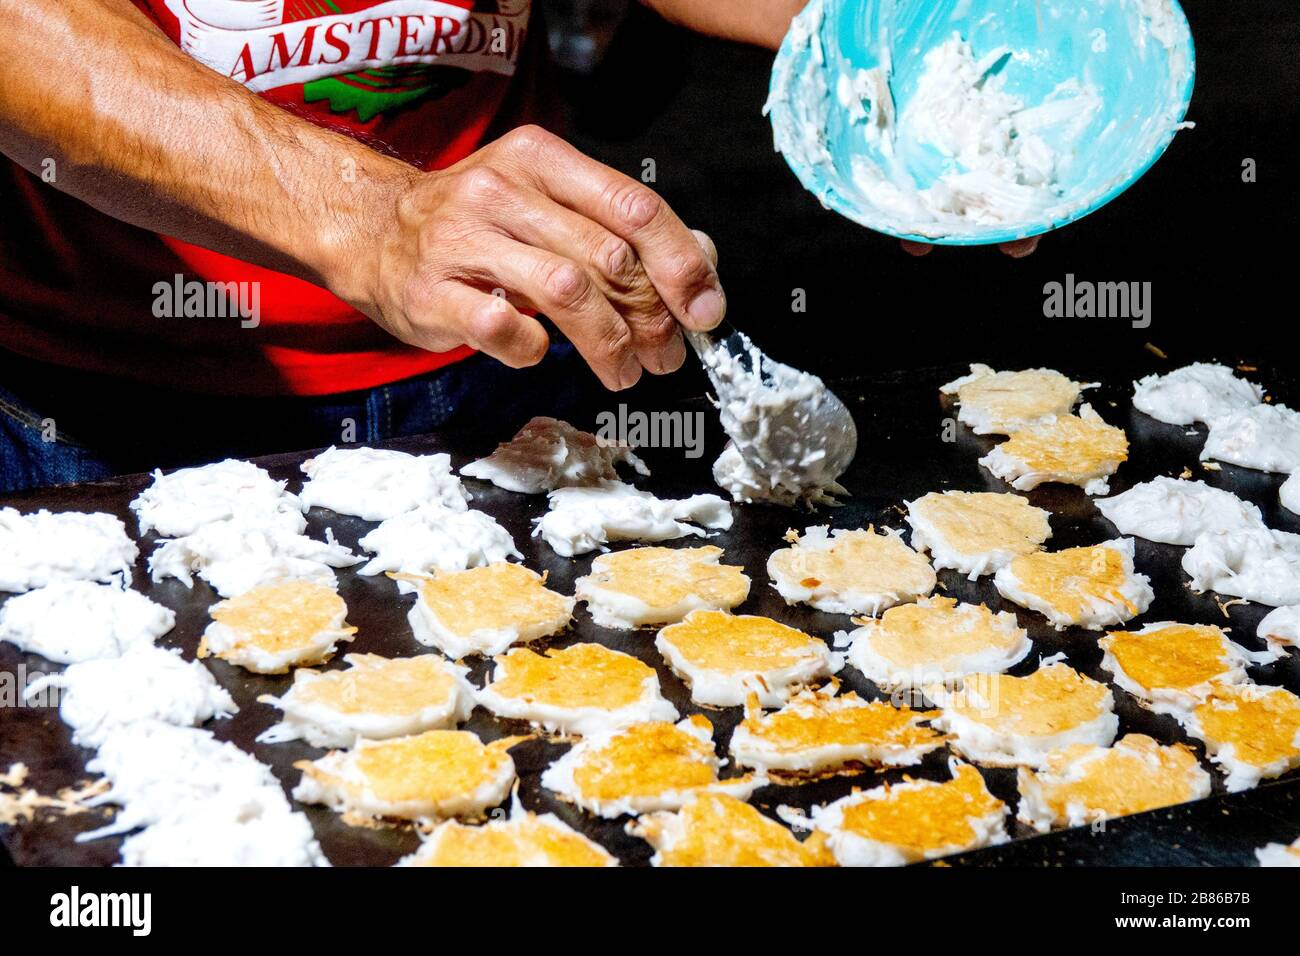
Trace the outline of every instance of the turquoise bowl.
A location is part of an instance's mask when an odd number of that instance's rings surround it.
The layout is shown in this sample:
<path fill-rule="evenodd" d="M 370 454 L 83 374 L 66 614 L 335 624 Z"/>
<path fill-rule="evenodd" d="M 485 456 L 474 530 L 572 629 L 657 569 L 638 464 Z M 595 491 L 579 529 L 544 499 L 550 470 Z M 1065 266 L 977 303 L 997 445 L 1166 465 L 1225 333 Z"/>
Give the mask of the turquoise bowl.
<path fill-rule="evenodd" d="M 776 145 L 804 186 L 827 207 L 871 229 L 902 238 L 947 245 L 989 244 L 1037 235 L 1085 216 L 1129 188 L 1164 152 L 1183 122 L 1194 84 L 1195 54 L 1187 19 L 1175 0 L 812 0 L 792 24 L 775 59 L 768 105 Z M 951 131 L 971 128 L 947 109 L 934 112 L 935 68 L 927 79 L 926 53 L 951 42 L 963 43 L 981 79 L 958 90 L 957 97 L 980 97 L 984 88 L 1013 108 L 986 124 L 1020 157 L 1050 155 L 1050 175 L 1043 177 L 1037 165 L 1018 161 L 999 166 L 997 189 L 980 194 L 980 162 L 999 162 Z"/>

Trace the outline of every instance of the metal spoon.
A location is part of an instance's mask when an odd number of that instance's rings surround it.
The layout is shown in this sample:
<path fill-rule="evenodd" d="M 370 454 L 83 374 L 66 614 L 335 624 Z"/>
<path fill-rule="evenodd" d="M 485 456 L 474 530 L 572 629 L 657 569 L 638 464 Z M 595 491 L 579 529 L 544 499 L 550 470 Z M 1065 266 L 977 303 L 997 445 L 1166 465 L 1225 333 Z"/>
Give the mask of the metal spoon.
<path fill-rule="evenodd" d="M 726 321 L 711 332 L 688 331 L 685 336 L 699 356 L 716 394 L 723 426 L 753 477 L 766 487 L 754 496 L 784 502 L 826 500 L 826 492 L 844 492 L 835 481 L 846 470 L 856 454 L 857 436 L 855 424 L 845 405 L 819 378 L 771 359 Z"/>

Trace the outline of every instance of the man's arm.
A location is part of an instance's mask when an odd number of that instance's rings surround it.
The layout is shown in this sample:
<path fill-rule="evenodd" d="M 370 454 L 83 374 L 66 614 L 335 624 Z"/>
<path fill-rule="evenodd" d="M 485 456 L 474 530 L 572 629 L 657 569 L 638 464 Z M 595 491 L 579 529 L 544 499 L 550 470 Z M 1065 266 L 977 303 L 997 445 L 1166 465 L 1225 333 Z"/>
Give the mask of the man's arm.
<path fill-rule="evenodd" d="M 535 363 L 546 352 L 546 330 L 519 309 L 542 311 L 563 329 L 608 387 L 627 387 L 642 371 L 672 371 L 685 357 L 678 324 L 707 329 L 720 321 L 725 307 L 715 269 L 698 241 L 656 194 L 637 182 L 602 166 L 539 128 L 518 129 L 446 171 L 425 173 L 279 109 L 185 55 L 127 0 L 84 0 L 58 4 L 0 0 L 0 150 L 32 172 L 54 160 L 56 187 L 117 218 L 315 282 L 333 291 L 404 341 L 437 351 L 468 343 L 514 366 Z"/>
<path fill-rule="evenodd" d="M 808 0 L 641 0 L 647 5 L 671 21 L 704 33 L 736 41 L 750 43 L 774 50 L 778 48 L 793 16 L 803 8 Z"/>

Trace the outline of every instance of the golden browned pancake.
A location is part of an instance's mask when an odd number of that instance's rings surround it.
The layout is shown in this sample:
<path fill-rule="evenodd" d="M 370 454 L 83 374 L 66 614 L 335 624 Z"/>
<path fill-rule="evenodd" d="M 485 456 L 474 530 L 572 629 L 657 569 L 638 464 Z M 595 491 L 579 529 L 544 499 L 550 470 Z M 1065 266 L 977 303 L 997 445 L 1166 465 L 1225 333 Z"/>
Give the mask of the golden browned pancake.
<path fill-rule="evenodd" d="M 1017 558 L 995 574 L 995 585 L 1002 596 L 1022 606 L 1042 613 L 1057 627 L 1078 625 L 1095 629 L 1111 624 L 1122 623 L 1144 612 L 1154 597 L 1148 578 L 1135 570 L 1133 562 L 1133 544 L 1131 539 L 1120 539 L 1098 545 L 1072 548 L 1054 552 L 1041 552 Z"/>
<path fill-rule="evenodd" d="M 936 585 L 936 574 L 926 559 L 906 545 L 898 532 L 875 533 L 874 529 L 829 531 L 827 526 L 810 527 L 791 546 L 773 552 L 767 563 L 767 570 L 778 592 L 790 604 L 805 603 L 821 610 L 836 613 L 877 615 L 886 608 L 928 595 Z"/>
<path fill-rule="evenodd" d="M 1173 712 L 1193 707 L 1218 685 L 1246 681 L 1246 656 L 1220 628 L 1210 625 L 1193 625 L 1165 622 L 1148 625 L 1137 632 L 1113 631 L 1098 641 L 1104 652 L 1102 666 L 1114 676 L 1118 685 L 1158 712 Z"/>
<path fill-rule="evenodd" d="M 802 844 L 786 827 L 762 814 L 749 804 L 725 794 L 699 793 L 691 797 L 678 813 L 654 813 L 643 816 L 628 828 L 630 832 L 647 840 L 656 849 L 651 865 L 669 867 L 803 867 L 836 865 L 826 846 L 824 834 L 815 834 Z"/>
<path fill-rule="evenodd" d="M 469 826 L 456 821 L 442 821 L 431 832 L 417 851 L 401 861 L 399 865 L 433 867 L 605 867 L 617 865 L 617 860 L 602 847 L 575 831 L 551 814 L 540 815 L 516 811 L 509 819 L 490 821 L 483 825 Z"/>
<path fill-rule="evenodd" d="M 1052 534 L 1047 512 L 1031 505 L 1022 496 L 1006 493 L 948 491 L 941 493 L 932 492 L 908 504 L 907 520 L 913 529 L 911 543 L 918 551 L 929 551 L 935 568 L 951 568 L 973 577 L 991 573 L 1017 556 L 1037 552 Z"/>
<path fill-rule="evenodd" d="M 1129 734 L 1110 747 L 1074 745 L 1050 755 L 1039 772 L 1020 767 L 1018 783 L 1021 796 L 1017 818 L 1043 833 L 1055 826 L 1076 826 L 1207 797 L 1212 789 L 1209 775 L 1199 765 L 1195 754 L 1184 745 L 1162 746 L 1147 735 Z"/>
<path fill-rule="evenodd" d="M 1208 699 L 1194 708 L 1183 722 L 1190 735 L 1204 742 L 1209 756 L 1228 774 L 1226 785 L 1232 791 L 1252 788 L 1262 779 L 1279 776 L 1300 764 L 1300 697 L 1281 687 L 1242 684 L 1218 686 Z"/>
<path fill-rule="evenodd" d="M 351 640 L 357 628 L 346 625 L 346 606 L 342 598 L 330 587 L 309 580 L 291 579 L 258 586 L 237 596 L 221 601 L 210 609 L 212 619 L 198 648 L 198 657 L 212 655 L 260 673 L 282 673 L 294 666 L 323 663 L 333 655 L 338 642 Z"/>
<path fill-rule="evenodd" d="M 1073 407 L 1085 385 L 1074 382 L 1055 370 L 1042 368 L 1017 371 L 996 371 L 986 365 L 972 364 L 970 374 L 940 387 L 943 393 L 955 396 L 960 405 L 959 420 L 968 425 L 978 434 L 1006 434 L 1053 417 L 1068 414 Z"/>
<path fill-rule="evenodd" d="M 798 687 L 828 678 L 833 670 L 830 650 L 825 642 L 771 619 L 752 615 L 734 615 L 721 611 L 699 610 L 691 612 L 685 620 L 661 630 L 655 644 L 674 671 L 689 684 L 694 702 L 714 706 L 740 706 L 751 691 L 769 706 L 780 706 Z"/>
<path fill-rule="evenodd" d="M 750 582 L 740 566 L 719 564 L 723 549 L 713 546 L 692 548 L 638 547 L 602 555 L 593 560 L 590 574 L 578 580 L 575 590 L 578 598 L 586 602 L 595 622 L 601 626 L 621 629 L 679 621 L 692 611 L 700 609 L 730 610 L 748 597 Z"/>
<path fill-rule="evenodd" d="M 1104 494 L 1109 490 L 1108 479 L 1128 457 L 1128 441 L 1123 429 L 1109 425 L 1086 404 L 1077 415 L 1062 415 L 1052 420 L 1011 433 L 1009 438 L 979 461 L 995 475 L 1019 490 L 1031 490 L 1046 481 L 1078 485 L 1090 494 Z"/>

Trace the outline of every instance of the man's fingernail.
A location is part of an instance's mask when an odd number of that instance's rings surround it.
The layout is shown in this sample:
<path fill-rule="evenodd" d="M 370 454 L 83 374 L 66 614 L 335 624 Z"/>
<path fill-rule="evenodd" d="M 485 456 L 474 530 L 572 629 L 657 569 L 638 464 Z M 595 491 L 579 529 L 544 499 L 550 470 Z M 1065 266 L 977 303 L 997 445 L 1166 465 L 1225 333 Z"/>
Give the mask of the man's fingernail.
<path fill-rule="evenodd" d="M 661 374 L 667 374 L 677 370 L 684 364 L 686 356 L 685 345 L 680 334 L 675 334 L 671 340 L 661 352 L 659 358 Z"/>
<path fill-rule="evenodd" d="M 694 324 L 701 329 L 710 329 L 718 325 L 722 320 L 725 314 L 725 301 L 723 295 L 717 289 L 706 289 L 698 294 L 688 305 L 687 311 Z"/>
<path fill-rule="evenodd" d="M 636 384 L 639 380 L 642 370 L 641 362 L 634 353 L 629 353 L 625 358 L 620 368 L 619 379 L 620 387 L 624 389 L 629 388 Z"/>

